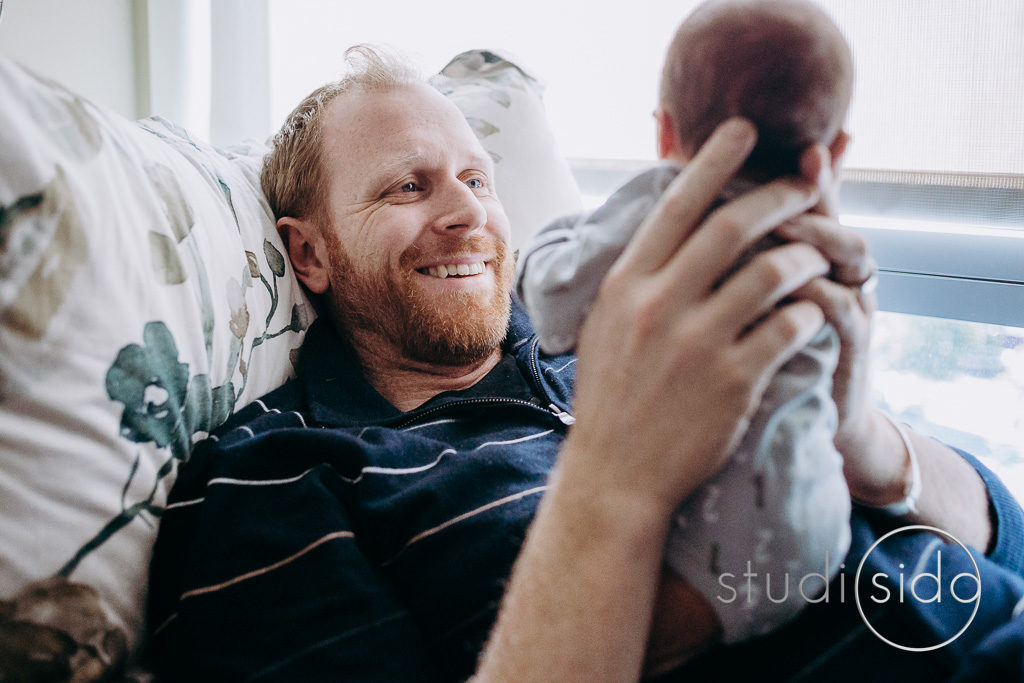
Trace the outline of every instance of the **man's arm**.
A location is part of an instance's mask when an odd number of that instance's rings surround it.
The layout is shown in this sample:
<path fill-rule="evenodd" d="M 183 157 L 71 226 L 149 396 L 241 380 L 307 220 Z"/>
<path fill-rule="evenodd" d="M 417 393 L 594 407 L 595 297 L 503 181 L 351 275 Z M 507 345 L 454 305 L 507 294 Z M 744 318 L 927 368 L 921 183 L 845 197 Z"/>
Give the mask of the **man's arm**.
<path fill-rule="evenodd" d="M 907 523 L 930 525 L 948 532 L 963 542 L 986 552 L 993 543 L 992 522 L 989 517 L 989 501 L 986 487 L 976 469 L 956 452 L 937 441 L 907 430 L 907 435 L 917 455 L 921 480 L 921 495 L 918 501 L 918 512 L 906 515 Z M 851 493 L 857 500 L 879 506 L 903 500 L 910 484 L 911 470 L 906 447 L 892 423 L 876 410 L 870 413 L 871 424 L 864 440 L 865 454 L 877 454 L 873 459 L 878 463 L 866 472 L 862 462 L 868 457 L 850 458 L 858 467 L 850 467 Z"/>
<path fill-rule="evenodd" d="M 823 320 L 819 307 L 802 301 L 778 307 L 778 302 L 829 267 L 815 250 L 799 243 L 762 253 L 716 288 L 740 255 L 766 231 L 816 204 L 817 189 L 796 181 L 774 182 L 716 210 L 703 222 L 704 213 L 753 147 L 755 133 L 748 123 L 734 121 L 721 127 L 667 192 L 608 275 L 581 335 L 576 405 L 577 422 L 564 445 L 548 491 L 526 539 L 477 677 L 481 680 L 630 680 L 640 675 L 661 569 L 661 556 L 672 509 L 720 466 L 745 431 L 746 424 L 773 372 L 818 330 Z"/>
<path fill-rule="evenodd" d="M 872 318 L 877 303 L 873 288 L 860 286 L 876 268 L 863 238 L 856 233 L 842 228 L 834 218 L 807 214 L 776 231 L 791 239 L 802 240 L 817 247 L 832 263 L 832 279 L 818 278 L 796 292 L 796 296 L 815 302 L 839 333 L 841 353 L 833 384 L 833 395 L 840 416 L 835 445 L 844 457 L 844 470 L 853 498 L 867 503 L 882 505 L 904 499 L 910 471 L 907 449 L 895 428 L 869 401 L 870 341 Z M 954 451 L 938 442 L 908 430 L 909 437 L 918 457 L 922 481 L 919 514 L 909 517 L 907 521 L 937 527 L 982 550 L 991 546 L 992 531 L 986 486 L 973 466 Z"/>
<path fill-rule="evenodd" d="M 800 166 L 807 177 L 817 176 L 825 200 L 812 211 L 776 229 L 776 234 L 813 245 L 832 263 L 831 278 L 818 278 L 796 292 L 796 296 L 816 303 L 839 333 L 841 353 L 833 384 L 833 394 L 840 417 L 835 445 L 844 457 L 844 470 L 853 498 L 873 504 L 884 504 L 904 499 L 910 471 L 906 447 L 893 425 L 869 401 L 870 345 L 872 318 L 878 304 L 873 286 L 877 266 L 870 256 L 866 240 L 856 232 L 841 227 L 836 219 L 833 175 L 835 169 L 826 150 L 818 145 L 807 150 Z M 984 551 L 993 543 L 987 488 L 977 470 L 949 447 L 910 431 L 908 435 L 919 459 L 922 483 L 918 514 L 908 518 L 908 522 L 931 525 L 944 530 Z"/>

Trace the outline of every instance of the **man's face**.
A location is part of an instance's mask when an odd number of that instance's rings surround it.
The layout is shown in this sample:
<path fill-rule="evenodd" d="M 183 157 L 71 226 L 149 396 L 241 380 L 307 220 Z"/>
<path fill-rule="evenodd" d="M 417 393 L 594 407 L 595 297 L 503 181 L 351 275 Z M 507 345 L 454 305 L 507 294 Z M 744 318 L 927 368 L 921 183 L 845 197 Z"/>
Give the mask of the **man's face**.
<path fill-rule="evenodd" d="M 344 94 L 329 105 L 324 118 L 324 162 L 329 175 L 328 212 L 331 223 L 327 236 L 330 294 L 335 313 L 350 335 L 368 333 L 411 360 L 455 366 L 481 360 L 497 349 L 507 329 L 513 264 L 508 251 L 510 235 L 508 221 L 493 188 L 493 163 L 456 107 L 427 85 L 415 85 L 386 92 Z"/>

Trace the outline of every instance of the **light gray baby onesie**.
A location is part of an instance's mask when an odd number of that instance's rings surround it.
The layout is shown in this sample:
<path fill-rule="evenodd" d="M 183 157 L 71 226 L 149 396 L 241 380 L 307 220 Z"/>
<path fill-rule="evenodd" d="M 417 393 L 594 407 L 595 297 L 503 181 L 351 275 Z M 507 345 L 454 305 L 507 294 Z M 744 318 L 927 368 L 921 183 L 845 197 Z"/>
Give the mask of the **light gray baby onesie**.
<path fill-rule="evenodd" d="M 794 618 L 809 600 L 816 600 L 845 557 L 850 541 L 850 497 L 842 471 L 842 459 L 833 446 L 837 418 L 830 385 L 840 349 L 833 327 L 827 325 L 774 376 L 740 446 L 724 467 L 678 507 L 666 547 L 665 562 L 693 585 L 712 604 L 723 626 L 724 643 L 733 643 L 774 630 Z M 517 266 L 516 293 L 523 302 L 540 337 L 542 350 L 559 354 L 575 347 L 579 330 L 596 297 L 602 279 L 679 169 L 664 163 L 634 177 L 591 214 L 560 219 L 542 230 L 522 253 Z"/>

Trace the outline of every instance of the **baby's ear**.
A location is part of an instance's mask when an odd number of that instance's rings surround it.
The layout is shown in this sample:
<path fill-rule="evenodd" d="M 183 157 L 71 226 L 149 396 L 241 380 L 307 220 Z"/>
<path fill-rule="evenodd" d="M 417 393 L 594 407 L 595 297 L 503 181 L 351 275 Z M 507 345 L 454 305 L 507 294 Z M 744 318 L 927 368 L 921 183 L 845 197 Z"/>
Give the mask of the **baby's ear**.
<path fill-rule="evenodd" d="M 830 149 L 821 144 L 814 144 L 805 149 L 799 160 L 800 175 L 806 180 L 822 188 L 826 187 L 832 180 L 833 164 Z"/>
<path fill-rule="evenodd" d="M 828 147 L 831 158 L 831 164 L 834 174 L 838 175 L 840 165 L 843 157 L 851 138 L 844 130 L 840 130 L 833 141 Z"/>
<path fill-rule="evenodd" d="M 818 187 L 820 194 L 820 201 L 810 212 L 828 216 L 836 216 L 838 204 L 838 185 L 837 178 L 839 163 L 830 153 L 830 149 L 821 144 L 816 144 L 807 148 L 801 156 L 799 164 L 800 174 L 803 178 Z"/>
<path fill-rule="evenodd" d="M 674 121 L 664 106 L 659 106 L 653 113 L 656 121 L 657 133 L 657 153 L 659 159 L 673 159 L 678 156 L 679 148 Z"/>

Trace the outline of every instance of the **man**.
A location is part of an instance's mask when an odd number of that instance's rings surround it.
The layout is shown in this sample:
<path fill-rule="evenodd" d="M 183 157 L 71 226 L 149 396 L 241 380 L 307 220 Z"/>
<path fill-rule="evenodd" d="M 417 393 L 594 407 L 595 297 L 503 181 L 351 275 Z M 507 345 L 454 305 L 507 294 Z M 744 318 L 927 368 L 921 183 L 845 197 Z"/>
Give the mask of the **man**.
<path fill-rule="evenodd" d="M 680 660 L 706 649 L 715 639 L 714 617 L 683 581 L 662 578 L 660 560 L 671 511 L 728 457 L 771 374 L 829 318 L 844 344 L 835 386 L 841 420 L 837 442 L 856 499 L 880 505 L 904 499 L 916 474 L 901 436 L 866 404 L 865 360 L 871 301 L 857 286 L 873 272 L 862 243 L 829 220 L 804 214 L 821 199 L 815 185 L 799 180 L 774 182 L 702 217 L 757 137 L 749 124 L 735 119 L 719 129 L 669 190 L 610 274 L 580 338 L 578 372 L 573 358 L 542 356 L 522 312 L 509 308 L 508 224 L 493 188 L 491 162 L 456 109 L 402 66 L 366 48 L 354 49 L 363 62 L 351 77 L 313 93 L 290 117 L 264 170 L 264 186 L 296 273 L 321 304 L 322 316 L 306 336 L 297 379 L 238 413 L 183 469 L 166 511 L 154 557 L 151 608 L 155 662 L 167 676 L 180 679 L 367 680 L 455 680 L 476 672 L 480 680 L 631 680 L 640 676 L 653 621 L 659 649 Z M 1020 536 L 1023 515 L 991 476 L 944 447 L 911 434 L 920 463 L 921 493 L 913 520 L 941 527 L 1016 571 L 1023 560 L 1009 539 Z M 714 288 L 742 252 L 763 234 L 788 220 L 787 233 L 805 240 L 763 253 Z M 812 148 L 803 164 L 813 178 L 828 174 L 827 152 Z M 810 624 L 844 624 L 840 617 L 811 609 Z M 847 287 L 823 279 L 830 264 Z M 872 537 L 863 520 L 854 537 Z"/>

